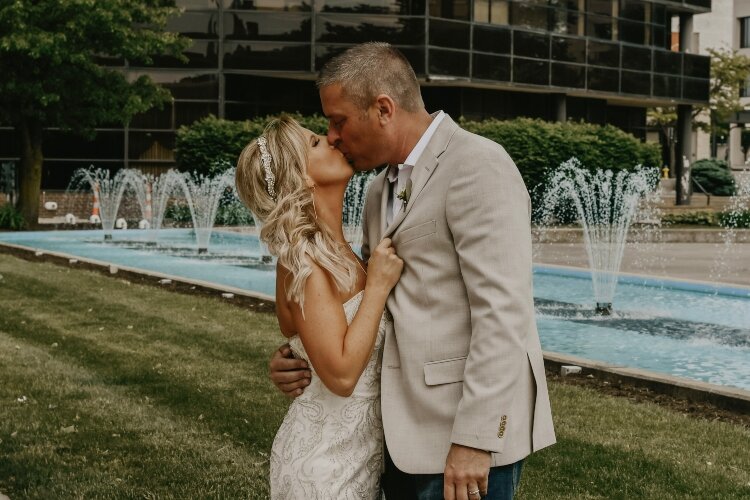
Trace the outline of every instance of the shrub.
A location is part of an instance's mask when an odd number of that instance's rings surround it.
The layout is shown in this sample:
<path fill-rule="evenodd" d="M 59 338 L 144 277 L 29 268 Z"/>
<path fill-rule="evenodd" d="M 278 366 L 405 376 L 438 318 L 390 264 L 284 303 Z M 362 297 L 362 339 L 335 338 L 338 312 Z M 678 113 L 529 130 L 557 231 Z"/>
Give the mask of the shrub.
<path fill-rule="evenodd" d="M 750 228 L 750 210 L 746 210 L 744 211 L 736 212 L 732 213 L 728 212 L 722 212 L 719 216 L 719 222 L 721 226 L 729 228 Z"/>
<path fill-rule="evenodd" d="M 25 220 L 22 214 L 11 203 L 7 203 L 0 207 L 0 229 L 20 230 L 26 228 Z"/>
<path fill-rule="evenodd" d="M 696 162 L 692 165 L 691 172 L 692 178 L 696 181 L 710 194 L 718 196 L 731 196 L 735 194 L 736 187 L 735 180 L 726 161 L 714 159 L 704 159 Z"/>
<path fill-rule="evenodd" d="M 572 157 L 578 158 L 584 167 L 590 169 L 610 169 L 614 171 L 625 169 L 631 169 L 640 164 L 646 167 L 658 167 L 662 164 L 658 145 L 650 143 L 643 143 L 635 137 L 611 125 L 602 126 L 577 122 L 552 123 L 537 119 L 519 118 L 514 120 L 504 121 L 493 119 L 478 122 L 461 120 L 461 124 L 464 128 L 501 144 L 514 160 L 522 175 L 529 191 L 539 196 L 548 173 Z"/>
<path fill-rule="evenodd" d="M 240 153 L 249 142 L 261 134 L 267 122 L 275 116 L 260 117 L 244 121 L 233 121 L 217 118 L 212 114 L 188 126 L 183 126 L 177 131 L 175 146 L 175 158 L 179 171 L 194 171 L 202 174 L 213 175 L 223 170 L 228 165 L 236 165 Z M 301 125 L 317 133 L 325 133 L 327 129 L 327 120 L 320 115 L 304 116 L 297 114 L 292 115 Z"/>
<path fill-rule="evenodd" d="M 710 211 L 690 211 L 688 212 L 665 214 L 662 218 L 662 224 L 666 226 L 671 225 L 687 225 L 710 226 L 719 226 L 719 216 L 717 213 Z"/>

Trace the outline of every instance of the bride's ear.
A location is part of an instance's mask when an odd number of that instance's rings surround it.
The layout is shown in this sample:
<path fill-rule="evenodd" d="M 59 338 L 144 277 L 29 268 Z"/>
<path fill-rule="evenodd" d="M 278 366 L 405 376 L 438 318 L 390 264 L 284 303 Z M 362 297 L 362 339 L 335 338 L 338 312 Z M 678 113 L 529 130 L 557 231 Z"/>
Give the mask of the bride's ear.
<path fill-rule="evenodd" d="M 314 189 L 316 185 L 315 184 L 313 180 L 308 176 L 306 174 L 305 178 L 305 182 L 308 188 L 310 189 Z"/>

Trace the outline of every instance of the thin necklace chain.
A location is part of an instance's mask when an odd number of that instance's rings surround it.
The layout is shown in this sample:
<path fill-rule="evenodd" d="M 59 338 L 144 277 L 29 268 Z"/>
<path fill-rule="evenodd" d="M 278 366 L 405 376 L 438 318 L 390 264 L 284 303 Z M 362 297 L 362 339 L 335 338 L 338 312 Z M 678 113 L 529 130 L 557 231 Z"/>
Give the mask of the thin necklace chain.
<path fill-rule="evenodd" d="M 348 249 L 349 249 L 355 260 L 366 276 L 367 276 L 367 271 L 362 264 L 360 260 L 349 244 L 347 243 L 346 245 Z"/>

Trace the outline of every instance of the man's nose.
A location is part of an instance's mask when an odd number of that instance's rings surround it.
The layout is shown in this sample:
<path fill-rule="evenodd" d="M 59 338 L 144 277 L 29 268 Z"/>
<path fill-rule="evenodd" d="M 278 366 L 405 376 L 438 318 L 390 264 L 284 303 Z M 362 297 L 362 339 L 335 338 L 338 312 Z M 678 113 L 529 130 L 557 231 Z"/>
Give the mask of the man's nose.
<path fill-rule="evenodd" d="M 336 147 L 338 147 L 338 143 L 340 142 L 340 137 L 333 127 L 329 127 L 327 134 L 327 141 L 329 145 Z"/>

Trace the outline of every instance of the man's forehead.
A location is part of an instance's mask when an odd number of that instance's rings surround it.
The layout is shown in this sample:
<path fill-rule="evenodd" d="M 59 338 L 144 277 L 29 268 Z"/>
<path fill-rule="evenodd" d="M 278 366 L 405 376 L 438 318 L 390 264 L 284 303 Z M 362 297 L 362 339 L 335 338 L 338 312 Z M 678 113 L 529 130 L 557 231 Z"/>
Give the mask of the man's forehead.
<path fill-rule="evenodd" d="M 344 95 L 342 88 L 339 84 L 333 84 L 321 88 L 319 92 L 324 115 L 329 118 L 331 116 L 329 115 L 346 113 L 348 106 L 353 105 Z"/>

